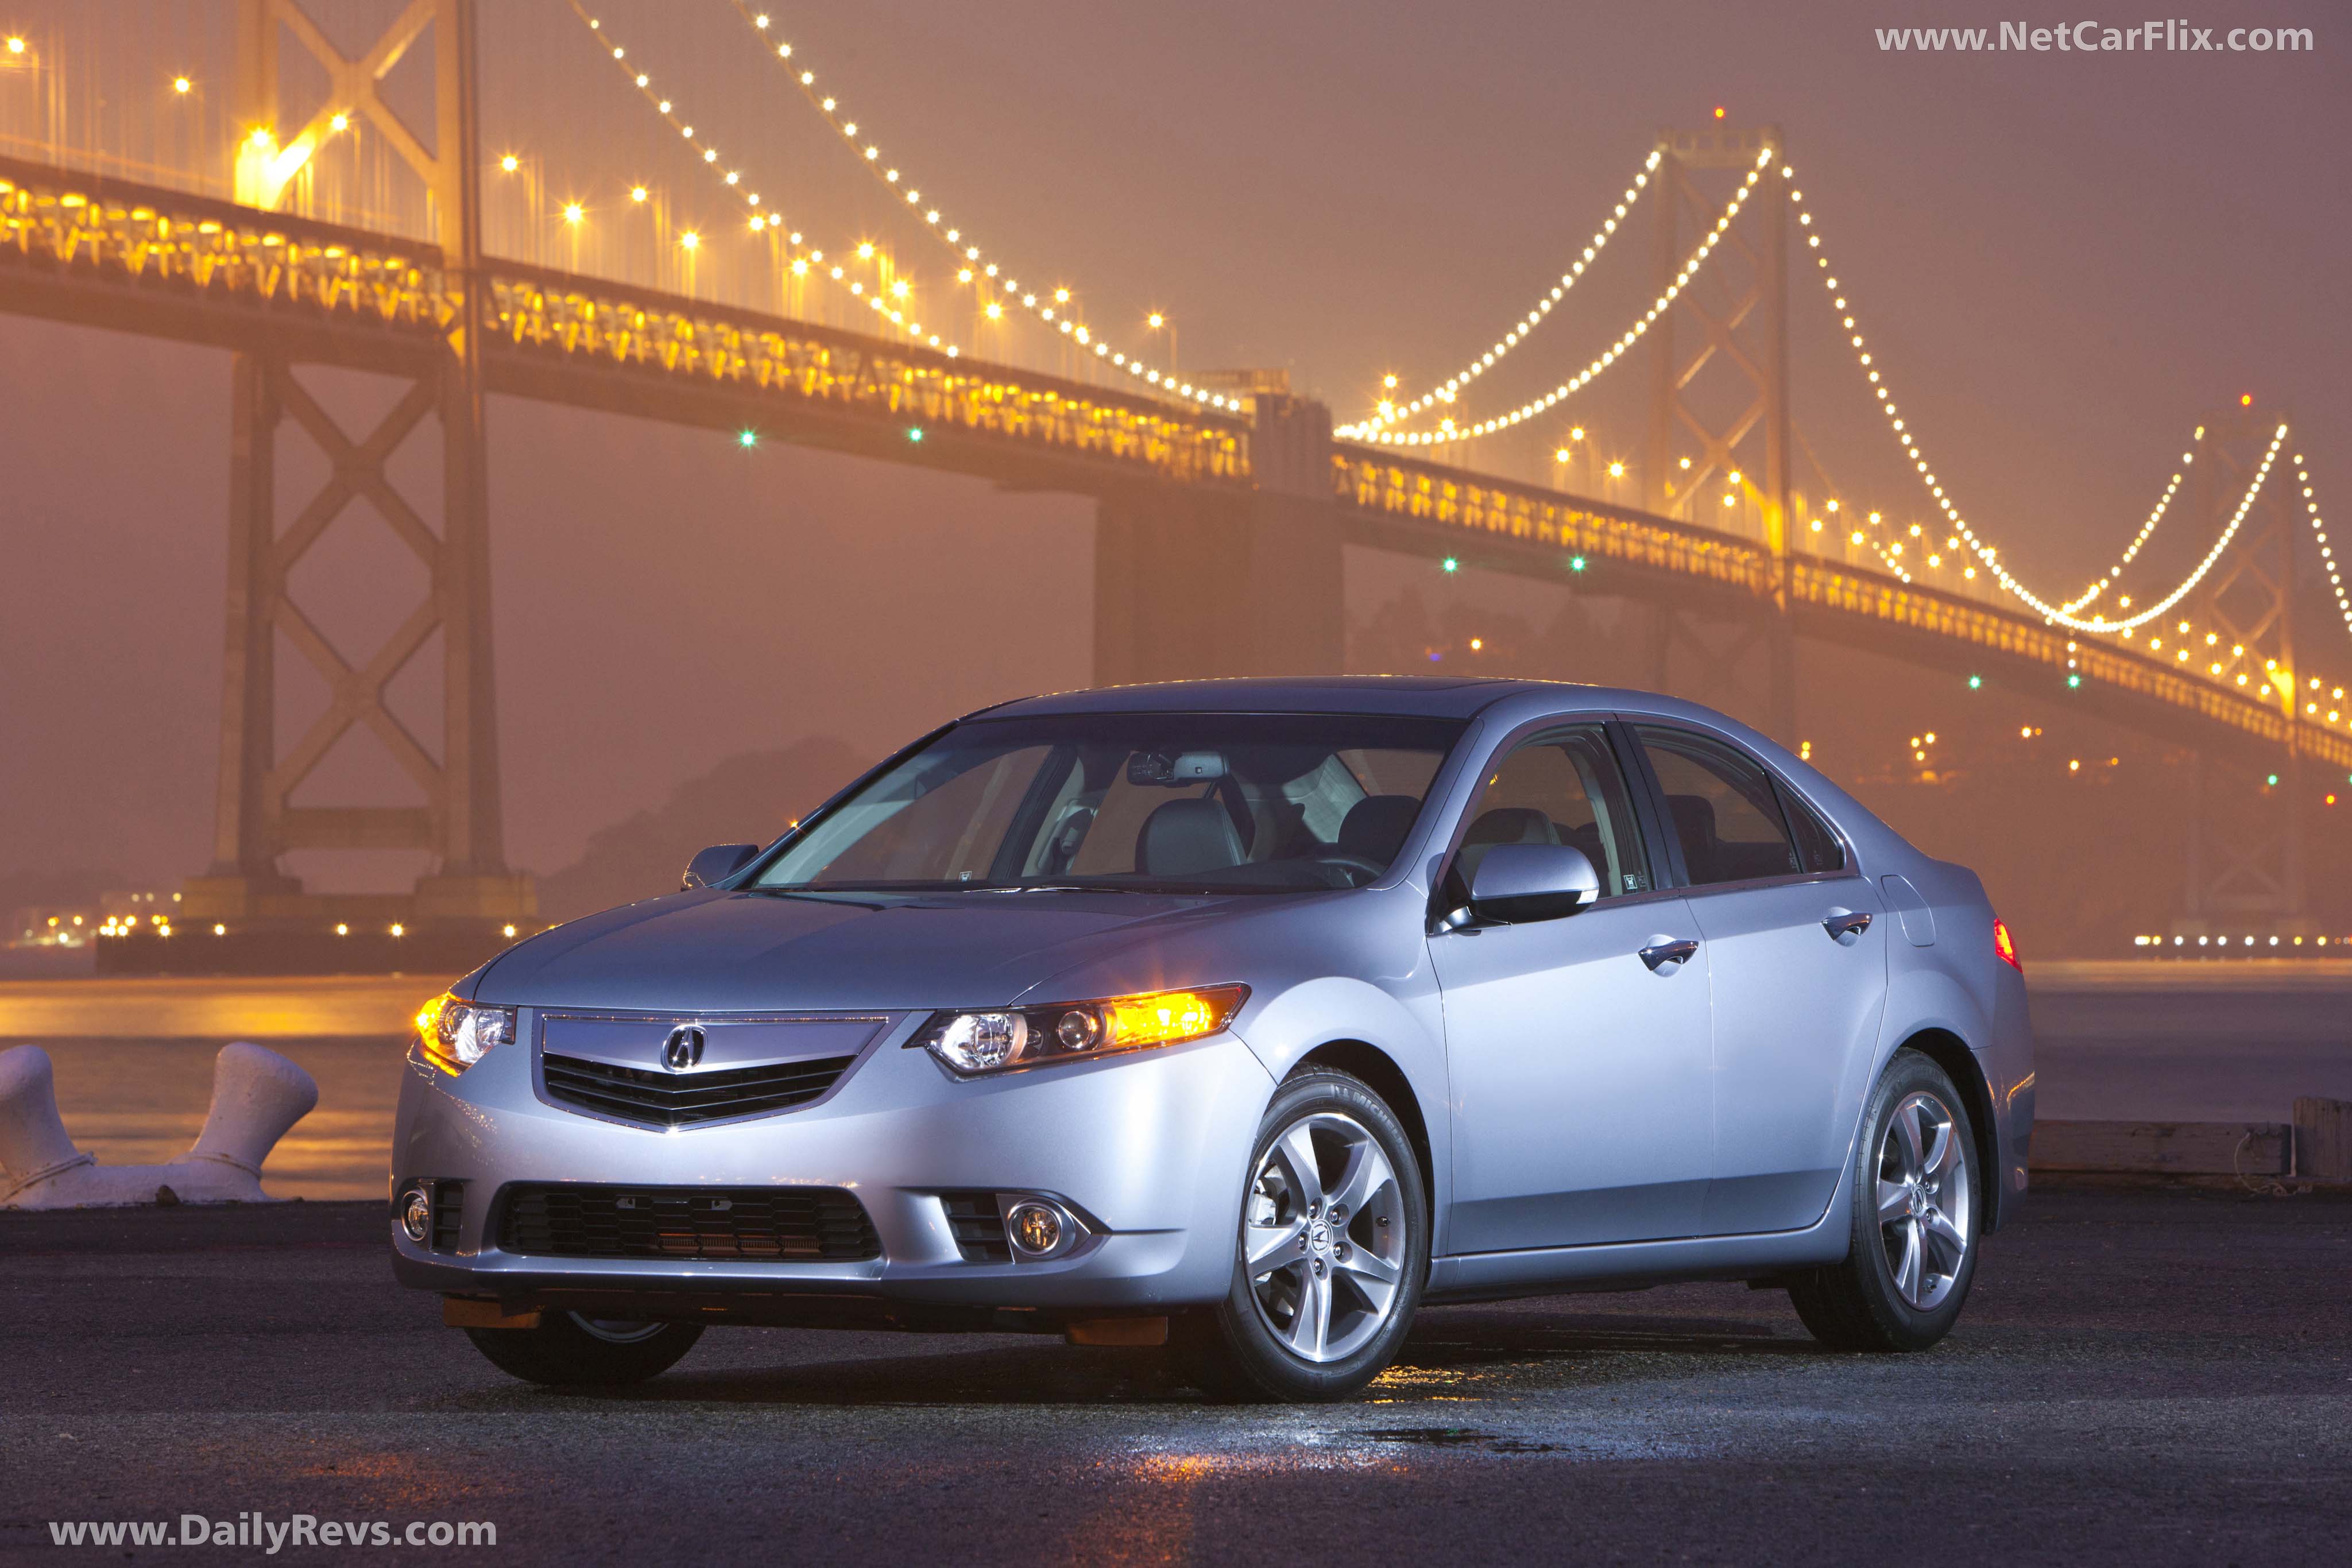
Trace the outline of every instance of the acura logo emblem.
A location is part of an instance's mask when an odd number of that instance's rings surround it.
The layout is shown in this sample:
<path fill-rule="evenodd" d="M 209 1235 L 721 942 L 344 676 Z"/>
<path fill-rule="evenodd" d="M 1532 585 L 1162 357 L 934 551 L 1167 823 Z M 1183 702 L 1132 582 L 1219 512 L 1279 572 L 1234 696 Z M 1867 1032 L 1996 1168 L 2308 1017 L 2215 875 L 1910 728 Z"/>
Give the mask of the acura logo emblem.
<path fill-rule="evenodd" d="M 672 1030 L 663 1043 L 661 1056 L 664 1065 L 672 1071 L 683 1071 L 699 1065 L 704 1051 L 705 1032 L 699 1026 L 681 1025 Z"/>

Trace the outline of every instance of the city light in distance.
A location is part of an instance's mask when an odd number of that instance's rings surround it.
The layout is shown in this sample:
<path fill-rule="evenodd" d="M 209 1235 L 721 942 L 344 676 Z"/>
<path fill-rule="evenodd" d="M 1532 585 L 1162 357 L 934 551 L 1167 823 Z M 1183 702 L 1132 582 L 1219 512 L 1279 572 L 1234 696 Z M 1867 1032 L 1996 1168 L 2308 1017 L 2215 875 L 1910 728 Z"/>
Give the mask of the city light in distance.
<path fill-rule="evenodd" d="M 630 193 L 632 202 L 642 203 L 647 199 L 648 193 L 647 188 L 642 185 L 637 185 L 633 187 Z"/>
<path fill-rule="evenodd" d="M 584 219 L 584 207 L 581 203 L 573 202 L 565 204 L 562 210 L 562 217 L 565 224 L 576 225 Z"/>
<path fill-rule="evenodd" d="M 503 172 L 512 173 L 520 168 L 520 160 L 518 156 L 510 152 L 502 156 L 499 162 L 499 167 Z"/>
<path fill-rule="evenodd" d="M 740 446 L 748 449 L 757 445 L 757 435 L 753 430 L 747 428 L 739 433 L 738 443 Z"/>
<path fill-rule="evenodd" d="M 179 76 L 174 78 L 173 85 L 174 92 L 180 94 L 185 94 L 191 91 L 193 84 L 190 78 L 184 76 Z"/>

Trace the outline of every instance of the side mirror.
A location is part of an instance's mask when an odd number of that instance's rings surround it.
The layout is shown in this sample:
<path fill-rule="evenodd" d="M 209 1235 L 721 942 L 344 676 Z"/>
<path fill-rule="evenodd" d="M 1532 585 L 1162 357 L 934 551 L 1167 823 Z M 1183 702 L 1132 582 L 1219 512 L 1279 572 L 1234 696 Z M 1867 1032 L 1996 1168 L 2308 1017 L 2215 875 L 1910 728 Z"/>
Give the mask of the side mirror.
<path fill-rule="evenodd" d="M 1478 866 L 1470 892 L 1472 911 L 1480 917 L 1509 923 L 1548 920 L 1575 914 L 1599 899 L 1599 877 L 1588 856 L 1571 845 L 1499 844 L 1488 849 Z"/>
<path fill-rule="evenodd" d="M 682 875 L 680 885 L 681 892 L 713 885 L 738 871 L 758 854 L 761 846 L 748 843 L 732 843 L 709 847 L 695 854 Z"/>

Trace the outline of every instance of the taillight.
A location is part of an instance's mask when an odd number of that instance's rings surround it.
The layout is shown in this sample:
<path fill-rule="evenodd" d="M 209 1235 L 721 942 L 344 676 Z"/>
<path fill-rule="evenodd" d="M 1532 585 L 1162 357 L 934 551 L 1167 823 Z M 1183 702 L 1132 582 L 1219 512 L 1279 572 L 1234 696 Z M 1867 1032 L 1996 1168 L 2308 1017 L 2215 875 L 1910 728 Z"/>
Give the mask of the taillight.
<path fill-rule="evenodd" d="M 2021 961 L 2011 934 L 2004 922 L 1996 917 L 1993 923 L 1993 942 L 1998 956 L 2022 974 Z"/>

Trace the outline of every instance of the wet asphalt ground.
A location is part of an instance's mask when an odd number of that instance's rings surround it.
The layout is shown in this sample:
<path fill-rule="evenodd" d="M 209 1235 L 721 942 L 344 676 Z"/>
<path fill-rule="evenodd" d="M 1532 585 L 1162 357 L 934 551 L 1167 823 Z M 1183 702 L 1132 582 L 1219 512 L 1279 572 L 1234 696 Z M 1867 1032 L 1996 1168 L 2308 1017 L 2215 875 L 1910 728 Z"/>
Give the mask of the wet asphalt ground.
<path fill-rule="evenodd" d="M 259 1548 L 56 1548 L 50 1521 L 264 1517 L 495 1522 L 497 1550 L 390 1549 L 393 1556 L 578 1563 L 1325 1563 L 1483 1562 L 2342 1563 L 2352 1559 L 2352 1199 L 2080 1189 L 2040 1193 L 2022 1221 L 1991 1238 L 1960 1329 L 1933 1354 L 1893 1359 L 1816 1350 L 1780 1294 L 1712 1284 L 1426 1312 L 1402 1364 L 1359 1402 L 1326 1407 L 1221 1407 L 1164 1383 L 1150 1353 L 1069 1349 L 1052 1340 L 713 1330 L 672 1374 L 620 1397 L 552 1394 L 505 1380 L 438 1320 L 436 1302 L 392 1285 L 373 1205 L 0 1216 L 0 1559 L 260 1560 Z M 382 1552 L 286 1549 L 276 1561 L 380 1559 Z"/>

